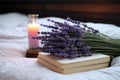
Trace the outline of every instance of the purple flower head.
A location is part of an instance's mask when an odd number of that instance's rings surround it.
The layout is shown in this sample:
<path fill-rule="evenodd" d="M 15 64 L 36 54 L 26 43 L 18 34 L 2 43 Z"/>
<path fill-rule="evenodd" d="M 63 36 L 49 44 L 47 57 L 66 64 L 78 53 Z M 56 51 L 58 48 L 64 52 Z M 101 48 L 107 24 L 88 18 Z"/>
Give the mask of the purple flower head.
<path fill-rule="evenodd" d="M 97 30 L 92 30 L 93 33 L 96 34 L 100 31 Z"/>
<path fill-rule="evenodd" d="M 70 59 L 74 59 L 74 58 L 78 57 L 78 54 L 74 54 L 74 53 L 70 55 L 69 54 Z"/>
<path fill-rule="evenodd" d="M 80 21 L 77 21 L 70 19 L 68 16 L 66 20 L 78 25 L 80 24 Z"/>

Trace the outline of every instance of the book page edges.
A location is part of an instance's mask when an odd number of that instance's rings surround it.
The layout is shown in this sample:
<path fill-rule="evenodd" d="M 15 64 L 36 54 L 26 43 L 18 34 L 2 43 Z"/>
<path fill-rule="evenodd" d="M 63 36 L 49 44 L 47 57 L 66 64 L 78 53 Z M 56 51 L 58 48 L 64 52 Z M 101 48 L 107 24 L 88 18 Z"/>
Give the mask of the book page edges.
<path fill-rule="evenodd" d="M 58 61 L 57 63 L 57 60 L 53 59 L 50 57 L 48 56 L 50 55 L 45 55 L 39 54 L 38 57 L 38 59 L 42 59 L 46 61 L 47 62 L 54 64 L 60 67 L 62 67 L 62 63 L 61 65 Z"/>
<path fill-rule="evenodd" d="M 48 56 L 50 55 L 43 55 L 39 54 L 38 59 L 42 59 L 49 63 L 54 65 L 58 67 L 63 69 L 67 68 L 71 68 L 77 66 L 82 66 L 95 64 L 109 62 L 110 60 L 110 56 L 103 55 L 101 56 L 102 55 L 98 55 L 102 57 L 101 58 L 99 57 L 98 59 L 98 57 L 95 59 L 87 60 L 83 61 L 75 62 L 64 64 L 58 62 L 57 60 L 50 57 Z M 78 60 L 77 59 L 77 61 L 78 61 Z"/>
<path fill-rule="evenodd" d="M 55 66 L 50 64 L 51 63 L 48 63 L 41 59 L 42 60 L 38 59 L 40 60 L 37 60 L 37 62 L 47 67 L 52 70 L 63 74 L 67 74 L 77 72 L 82 72 L 86 71 L 99 69 L 103 68 L 108 67 L 108 64 L 110 63 L 104 63 L 91 65 L 81 67 L 77 67 L 69 69 L 61 69 Z"/>

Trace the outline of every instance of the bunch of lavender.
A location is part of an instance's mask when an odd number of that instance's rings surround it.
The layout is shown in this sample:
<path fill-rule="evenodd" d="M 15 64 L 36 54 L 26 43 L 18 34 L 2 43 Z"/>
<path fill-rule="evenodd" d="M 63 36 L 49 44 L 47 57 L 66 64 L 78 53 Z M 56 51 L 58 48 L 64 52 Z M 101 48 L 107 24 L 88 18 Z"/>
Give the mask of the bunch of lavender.
<path fill-rule="evenodd" d="M 66 57 L 70 58 L 74 58 L 82 56 L 89 56 L 93 54 L 90 51 L 91 47 L 83 41 L 84 34 L 86 31 L 92 34 L 96 34 L 98 31 L 88 27 L 82 27 L 78 26 L 80 25 L 80 22 L 78 21 L 71 20 L 70 18 L 66 18 L 68 19 L 63 23 L 48 19 L 48 21 L 53 22 L 54 24 L 54 26 L 41 24 L 41 26 L 48 27 L 46 28 L 50 28 L 52 29 L 51 32 L 41 32 L 41 35 L 43 36 L 37 37 L 42 40 L 41 43 L 45 45 L 42 48 L 43 52 L 48 52 L 52 54 L 57 56 L 61 56 L 66 58 Z M 73 24 L 74 25 L 70 25 L 69 22 L 72 22 Z"/>
<path fill-rule="evenodd" d="M 41 43 L 45 45 L 42 48 L 43 52 L 47 52 L 57 56 L 61 56 L 66 58 L 66 57 L 70 58 L 74 58 L 82 56 L 89 56 L 93 54 L 91 53 L 102 53 L 111 55 L 116 56 L 120 55 L 120 40 L 118 40 L 112 39 L 107 36 L 102 34 L 97 30 L 93 29 L 92 27 L 88 27 L 88 26 L 78 21 L 73 20 L 69 18 L 68 17 L 64 23 L 55 21 L 49 19 L 47 20 L 55 24 L 53 25 L 48 25 L 42 24 L 40 25 L 52 29 L 51 32 L 41 32 L 41 35 L 43 36 L 40 36 L 36 39 L 41 39 Z M 71 23 L 73 24 L 70 24 Z"/>

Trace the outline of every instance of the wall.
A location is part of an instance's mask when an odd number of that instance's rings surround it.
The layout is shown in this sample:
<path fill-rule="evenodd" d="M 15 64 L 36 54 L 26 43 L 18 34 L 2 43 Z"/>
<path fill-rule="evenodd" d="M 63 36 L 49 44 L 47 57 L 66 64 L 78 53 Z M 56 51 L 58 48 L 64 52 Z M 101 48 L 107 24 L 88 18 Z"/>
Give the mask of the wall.
<path fill-rule="evenodd" d="M 28 14 L 31 13 L 36 13 L 40 14 L 40 17 L 55 16 L 64 18 L 69 17 L 82 21 L 101 22 L 107 23 L 111 23 L 115 24 L 120 25 L 120 0 L 1 0 L 0 3 L 0 13 L 13 12 L 20 12 Z"/>

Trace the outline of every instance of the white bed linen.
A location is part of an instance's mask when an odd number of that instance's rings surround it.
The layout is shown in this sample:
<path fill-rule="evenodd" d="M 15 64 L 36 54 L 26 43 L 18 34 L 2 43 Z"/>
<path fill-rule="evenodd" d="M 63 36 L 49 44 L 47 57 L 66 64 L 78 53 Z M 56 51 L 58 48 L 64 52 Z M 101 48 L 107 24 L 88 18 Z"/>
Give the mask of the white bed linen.
<path fill-rule="evenodd" d="M 2 19 L 0 18 L 0 55 L 0 80 L 120 80 L 120 57 L 115 58 L 112 62 L 112 66 L 109 68 L 105 68 L 103 69 L 86 72 L 70 74 L 68 75 L 63 75 L 52 71 L 41 65 L 36 62 L 37 59 L 33 58 L 25 58 L 25 53 L 28 48 L 27 31 L 27 23 L 21 22 L 21 21 L 28 20 L 25 15 L 14 13 L 12 15 L 12 12 L 9 16 L 8 14 L 3 15 L 5 16 L 4 19 L 3 21 L 1 21 Z M 93 23 L 85 23 L 96 29 L 101 30 L 99 31 L 111 37 L 118 38 L 120 39 L 120 31 L 118 31 L 120 28 L 114 25 Z M 41 24 L 41 23 L 46 24 L 52 24 L 46 20 L 49 18 L 62 22 L 64 22 L 64 19 L 53 17 L 50 17 L 46 18 L 38 19 L 37 22 Z M 11 16 L 15 18 L 13 22 L 17 20 L 15 19 L 20 19 L 20 22 L 19 24 L 4 25 L 4 21 L 5 21 L 9 18 L 8 17 Z M 50 29 L 42 27 L 40 27 L 40 31 L 50 31 Z M 7 22 L 7 24 L 11 23 L 9 21 L 13 19 L 11 19 Z M 110 32 L 110 34 L 108 34 L 106 33 Z M 6 16 L 4 15 L 7 15 L 7 17 Z M 5 18 L 6 17 L 6 20 Z M 109 27 L 110 26 L 112 27 Z"/>
<path fill-rule="evenodd" d="M 102 69 L 96 70 L 85 72 L 71 74 L 63 75 L 50 70 L 47 68 L 41 65 L 36 62 L 37 59 L 33 58 L 18 58 L 12 57 L 4 58 L 6 57 L 2 58 L 4 57 L 0 58 L 0 80 L 120 80 L 120 62 L 116 63 L 114 63 L 113 67 L 106 68 Z M 118 64 L 117 65 L 117 66 L 114 65 Z M 120 61 L 120 56 L 119 59 Z"/>

